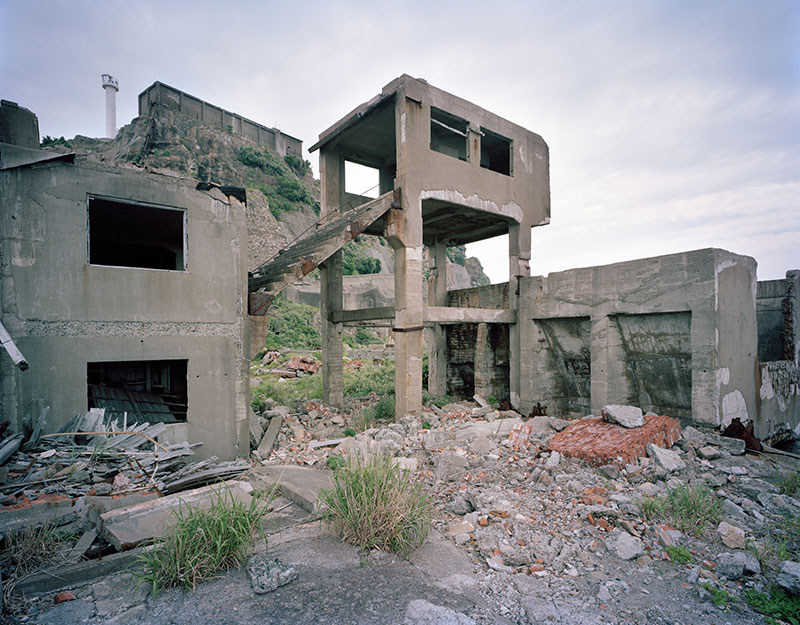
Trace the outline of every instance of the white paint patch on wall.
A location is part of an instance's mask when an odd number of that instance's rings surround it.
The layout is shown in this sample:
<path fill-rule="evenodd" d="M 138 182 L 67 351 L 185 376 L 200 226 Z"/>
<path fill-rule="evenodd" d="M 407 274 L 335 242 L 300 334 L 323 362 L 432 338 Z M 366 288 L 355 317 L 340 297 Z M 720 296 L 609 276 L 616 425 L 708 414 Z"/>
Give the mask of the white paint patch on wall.
<path fill-rule="evenodd" d="M 749 419 L 745 399 L 740 391 L 737 389 L 723 396 L 722 407 L 722 425 L 725 426 L 729 425 L 733 418 L 738 418 L 743 422 Z"/>
<path fill-rule="evenodd" d="M 729 383 L 730 375 L 729 369 L 727 367 L 724 367 L 717 369 L 716 374 L 717 386 L 720 387 Z"/>

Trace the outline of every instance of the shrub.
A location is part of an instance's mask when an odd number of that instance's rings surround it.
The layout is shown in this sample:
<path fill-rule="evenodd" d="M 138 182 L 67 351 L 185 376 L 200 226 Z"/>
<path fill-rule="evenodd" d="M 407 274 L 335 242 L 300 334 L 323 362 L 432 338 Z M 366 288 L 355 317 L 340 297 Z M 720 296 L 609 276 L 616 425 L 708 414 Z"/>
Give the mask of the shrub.
<path fill-rule="evenodd" d="M 266 174 L 275 176 L 279 176 L 285 173 L 285 166 L 279 161 L 266 149 L 259 151 L 250 147 L 243 147 L 236 151 L 236 159 L 240 162 L 247 166 L 259 169 Z"/>
<path fill-rule="evenodd" d="M 642 510 L 648 519 L 663 519 L 684 533 L 700 536 L 707 525 L 717 524 L 720 519 L 720 503 L 718 497 L 706 486 L 690 486 L 682 485 L 663 497 L 644 499 L 641 503 Z"/>
<path fill-rule="evenodd" d="M 367 255 L 356 243 L 351 241 L 342 248 L 342 271 L 343 275 L 359 275 L 380 273 L 382 266 L 380 259 L 374 258 Z"/>
<path fill-rule="evenodd" d="M 390 360 L 386 360 L 379 364 L 366 363 L 358 370 L 346 368 L 344 372 L 344 395 L 348 397 L 364 397 L 373 392 L 379 396 L 394 395 L 394 385 L 395 363 Z"/>
<path fill-rule="evenodd" d="M 796 471 L 793 471 L 779 480 L 778 487 L 781 493 L 791 496 L 793 496 L 800 491 L 800 472 Z"/>
<path fill-rule="evenodd" d="M 252 546 L 254 532 L 258 531 L 266 544 L 267 539 L 261 527 L 262 509 L 260 498 L 253 497 L 249 505 L 236 501 L 231 493 L 226 494 L 220 491 L 208 509 L 189 507 L 179 509 L 175 514 L 177 522 L 153 549 L 138 557 L 145 570 L 136 574 L 141 582 L 150 585 L 154 594 L 166 588 L 176 586 L 194 589 L 198 582 L 214 577 L 220 572 L 232 566 L 239 566 Z"/>
<path fill-rule="evenodd" d="M 356 453 L 350 454 L 345 465 L 333 473 L 333 488 L 319 492 L 325 520 L 340 532 L 342 539 L 366 551 L 376 548 L 405 555 L 414 547 L 423 543 L 430 526 L 430 504 L 420 485 L 412 482 L 406 472 L 398 468 L 389 456 L 375 456 L 363 463 Z"/>
<path fill-rule="evenodd" d="M 285 347 L 296 349 L 319 349 L 321 345 L 321 337 L 319 331 L 312 325 L 317 309 L 308 305 L 291 303 L 285 296 L 279 294 L 270 308 L 269 315 L 269 329 L 265 343 L 265 349 L 278 349 Z"/>
<path fill-rule="evenodd" d="M 302 177 L 311 170 L 311 164 L 308 160 L 304 160 L 299 156 L 288 152 L 284 157 L 284 160 L 287 164 L 298 176 Z"/>

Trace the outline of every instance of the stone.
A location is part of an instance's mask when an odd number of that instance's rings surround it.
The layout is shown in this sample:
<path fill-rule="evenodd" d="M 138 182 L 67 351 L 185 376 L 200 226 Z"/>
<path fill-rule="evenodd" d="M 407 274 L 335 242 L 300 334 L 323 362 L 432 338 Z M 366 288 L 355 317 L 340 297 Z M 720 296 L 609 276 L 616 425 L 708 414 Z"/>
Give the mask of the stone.
<path fill-rule="evenodd" d="M 598 468 L 598 470 L 601 474 L 607 478 L 612 480 L 619 479 L 620 475 L 620 471 L 618 467 L 612 464 L 603 465 Z"/>
<path fill-rule="evenodd" d="M 545 464 L 545 466 L 549 468 L 553 468 L 558 466 L 560 462 L 561 456 L 558 451 L 552 451 Z"/>
<path fill-rule="evenodd" d="M 631 560 L 643 554 L 644 548 L 642 541 L 632 536 L 626 532 L 620 531 L 613 543 L 613 550 L 622 560 Z"/>
<path fill-rule="evenodd" d="M 465 472 L 469 465 L 468 459 L 454 452 L 443 452 L 439 454 L 436 468 L 435 477 L 437 480 L 448 481 L 454 481 L 459 479 Z"/>
<path fill-rule="evenodd" d="M 726 498 L 721 505 L 721 509 L 724 516 L 733 520 L 746 522 L 748 519 L 747 515 L 743 508 Z"/>
<path fill-rule="evenodd" d="M 263 436 L 263 429 L 260 418 L 250 409 L 249 425 L 250 445 L 251 449 L 256 449 L 260 443 Z"/>
<path fill-rule="evenodd" d="M 715 434 L 710 434 L 706 436 L 708 443 L 719 447 L 732 455 L 741 455 L 745 454 L 746 444 L 743 439 L 725 437 Z"/>
<path fill-rule="evenodd" d="M 781 566 L 779 575 L 776 580 L 776 583 L 783 588 L 793 594 L 800 594 L 800 562 L 790 561 L 784 561 Z"/>
<path fill-rule="evenodd" d="M 742 553 L 726 553 L 718 554 L 716 564 L 716 574 L 725 579 L 734 580 L 738 579 L 743 575 L 745 562 Z"/>
<path fill-rule="evenodd" d="M 718 448 L 711 446 L 705 446 L 697 449 L 699 456 L 707 460 L 713 460 L 718 458 L 722 455 Z"/>
<path fill-rule="evenodd" d="M 475 529 L 473 525 L 467 521 L 461 521 L 451 526 L 448 530 L 448 535 L 452 536 L 456 536 L 460 534 L 467 534 L 471 532 Z"/>
<path fill-rule="evenodd" d="M 745 534 L 744 530 L 736 526 L 723 521 L 718 526 L 717 531 L 723 543 L 728 547 L 734 549 L 743 549 L 745 545 Z"/>
<path fill-rule="evenodd" d="M 670 472 L 676 472 L 685 469 L 686 465 L 680 457 L 678 453 L 674 451 L 662 448 L 652 444 L 647 444 L 646 449 L 648 456 L 654 460 L 657 465 Z"/>
<path fill-rule="evenodd" d="M 620 425 L 627 428 L 632 428 L 644 426 L 644 421 L 643 414 L 640 408 L 632 406 L 620 405 L 606 405 L 601 410 L 601 415 L 603 420 Z"/>
<path fill-rule="evenodd" d="M 496 571 L 501 572 L 513 573 L 515 570 L 511 567 L 504 564 L 502 560 L 498 557 L 487 557 L 486 560 L 487 565 L 492 569 Z"/>
<path fill-rule="evenodd" d="M 248 561 L 247 570 L 253 591 L 258 594 L 262 594 L 274 591 L 279 587 L 287 584 L 297 579 L 297 571 L 293 566 L 285 564 L 276 558 L 269 558 L 264 554 L 259 554 L 251 557 Z"/>
<path fill-rule="evenodd" d="M 694 443 L 701 446 L 706 444 L 707 440 L 706 435 L 695 428 L 691 426 L 686 426 L 682 431 L 682 438 L 687 441 Z"/>
<path fill-rule="evenodd" d="M 475 625 L 475 621 L 467 616 L 445 607 L 436 605 L 424 600 L 419 599 L 409 602 L 406 612 L 404 621 L 404 625 Z"/>
<path fill-rule="evenodd" d="M 740 554 L 744 563 L 744 573 L 747 575 L 759 575 L 762 571 L 761 566 L 757 558 L 751 552 L 736 552 Z"/>
<path fill-rule="evenodd" d="M 457 495 L 444 507 L 449 511 L 457 515 L 462 516 L 473 511 L 474 507 L 471 501 L 467 498 L 461 495 Z"/>

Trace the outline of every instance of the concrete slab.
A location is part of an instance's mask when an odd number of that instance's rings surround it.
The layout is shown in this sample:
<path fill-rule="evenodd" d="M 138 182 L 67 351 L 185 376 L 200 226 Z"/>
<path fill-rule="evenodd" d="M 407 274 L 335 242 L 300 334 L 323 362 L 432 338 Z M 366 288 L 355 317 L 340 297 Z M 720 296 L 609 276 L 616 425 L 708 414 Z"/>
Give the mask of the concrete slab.
<path fill-rule="evenodd" d="M 256 468 L 256 474 L 260 477 L 272 482 L 280 484 L 282 494 L 287 498 L 312 514 L 317 510 L 317 500 L 320 489 L 329 489 L 333 486 L 330 472 L 322 470 L 292 465 L 268 465 Z"/>
<path fill-rule="evenodd" d="M 176 522 L 175 514 L 180 508 L 190 506 L 207 510 L 219 496 L 232 497 L 236 501 L 249 506 L 253 489 L 249 483 L 242 481 L 230 481 L 207 486 L 103 513 L 100 516 L 103 536 L 119 550 L 125 550 L 145 540 L 160 537 Z"/>

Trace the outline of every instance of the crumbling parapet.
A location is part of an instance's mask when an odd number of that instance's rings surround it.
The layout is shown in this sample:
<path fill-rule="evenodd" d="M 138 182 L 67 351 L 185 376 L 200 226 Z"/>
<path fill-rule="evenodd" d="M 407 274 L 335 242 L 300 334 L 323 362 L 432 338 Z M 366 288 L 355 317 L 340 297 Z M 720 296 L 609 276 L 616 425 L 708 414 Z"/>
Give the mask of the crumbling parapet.
<path fill-rule="evenodd" d="M 715 248 L 690 252 L 556 273 L 521 281 L 520 328 L 523 391 L 521 409 L 528 412 L 537 402 L 554 405 L 568 414 L 586 414 L 586 403 L 595 415 L 605 404 L 633 404 L 652 411 L 715 425 L 726 423 L 735 417 L 757 419 L 753 373 L 756 363 L 755 260 Z"/>

